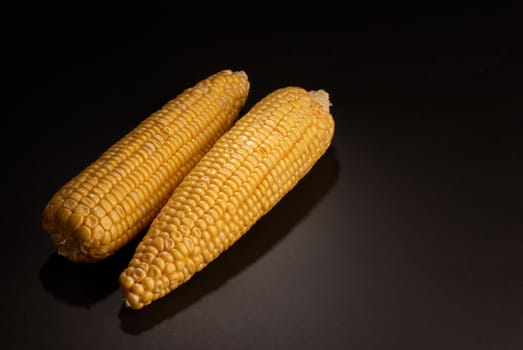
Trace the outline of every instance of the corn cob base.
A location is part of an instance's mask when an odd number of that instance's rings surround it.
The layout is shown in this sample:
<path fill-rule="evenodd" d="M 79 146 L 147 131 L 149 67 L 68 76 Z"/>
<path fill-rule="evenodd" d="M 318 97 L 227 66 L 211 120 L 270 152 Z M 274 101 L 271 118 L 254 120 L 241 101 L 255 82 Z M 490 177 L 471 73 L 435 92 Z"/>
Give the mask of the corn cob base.
<path fill-rule="evenodd" d="M 247 98 L 249 84 L 245 73 L 225 70 L 213 75 L 186 90 L 149 117 L 105 152 L 101 157 L 62 187 L 51 199 L 44 210 L 43 226 L 58 247 L 58 253 L 75 262 L 93 262 L 103 259 L 117 251 L 146 227 L 160 210 L 182 179 L 223 133 L 228 130 L 237 117 Z"/>
<path fill-rule="evenodd" d="M 170 292 L 186 281 L 212 261 L 241 237 L 259 218 L 267 213 L 305 175 L 329 147 L 334 131 L 334 122 L 330 114 L 328 94 L 322 90 L 311 92 L 295 87 L 277 90 L 260 101 L 227 132 L 216 143 L 179 185 L 172 196 L 154 220 L 147 234 L 139 245 L 128 267 L 120 276 L 120 283 L 126 305 L 134 309 L 139 309 Z"/>

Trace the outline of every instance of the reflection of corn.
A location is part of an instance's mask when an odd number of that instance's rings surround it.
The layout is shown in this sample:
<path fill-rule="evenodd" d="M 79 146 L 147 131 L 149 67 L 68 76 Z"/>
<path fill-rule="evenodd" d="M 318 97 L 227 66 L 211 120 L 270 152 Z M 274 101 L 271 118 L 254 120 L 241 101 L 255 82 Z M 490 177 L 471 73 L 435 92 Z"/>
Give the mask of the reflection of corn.
<path fill-rule="evenodd" d="M 51 199 L 44 210 L 43 226 L 58 246 L 58 253 L 75 262 L 92 262 L 103 259 L 118 250 L 147 226 L 165 203 L 181 180 L 222 134 L 229 129 L 245 102 L 250 87 L 245 73 L 225 70 L 211 76 L 185 91 L 150 116 L 105 152 L 101 157 L 62 187 Z"/>
<path fill-rule="evenodd" d="M 328 94 L 323 91 L 307 92 L 301 88 L 291 87 L 275 91 L 259 102 L 226 133 L 215 144 L 178 186 L 173 195 L 153 221 L 149 230 L 137 249 L 127 268 L 120 276 L 121 289 L 125 297 L 126 305 L 134 309 L 139 309 L 175 289 L 203 268 L 243 235 L 259 218 L 265 214 L 305 175 L 328 148 L 334 132 L 334 123 L 329 111 Z"/>

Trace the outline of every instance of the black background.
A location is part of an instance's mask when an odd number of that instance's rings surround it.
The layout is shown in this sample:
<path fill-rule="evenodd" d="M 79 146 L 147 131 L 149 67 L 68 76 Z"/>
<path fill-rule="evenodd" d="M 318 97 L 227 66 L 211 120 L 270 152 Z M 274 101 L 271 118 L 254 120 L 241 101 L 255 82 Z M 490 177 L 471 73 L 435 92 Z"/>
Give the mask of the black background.
<path fill-rule="evenodd" d="M 523 81 L 520 17 L 510 8 L 466 16 L 330 17 L 317 13 L 328 24 L 303 20 L 297 25 L 283 22 L 284 16 L 250 22 L 257 6 L 236 22 L 237 15 L 222 10 L 212 22 L 173 6 L 144 11 L 140 7 L 27 8 L 6 5 L 3 12 L 4 106 L 3 150 L 4 202 L 0 331 L 4 348 L 178 349 L 485 349 L 508 350 L 523 348 L 522 130 L 521 126 Z M 252 87 L 245 110 L 272 90 L 289 85 L 329 91 L 337 130 L 331 148 L 301 183 L 226 253 L 174 292 L 139 312 L 124 309 L 116 278 L 132 256 L 135 242 L 104 262 L 92 265 L 73 265 L 60 257 L 40 224 L 43 207 L 54 192 L 151 112 L 195 82 L 222 69 L 246 70 Z"/>

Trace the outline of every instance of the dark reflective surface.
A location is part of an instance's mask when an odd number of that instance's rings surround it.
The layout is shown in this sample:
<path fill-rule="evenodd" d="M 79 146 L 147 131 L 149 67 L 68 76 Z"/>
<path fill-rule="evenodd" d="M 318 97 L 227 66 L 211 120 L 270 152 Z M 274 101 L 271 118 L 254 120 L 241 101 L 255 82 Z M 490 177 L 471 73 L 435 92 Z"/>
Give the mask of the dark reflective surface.
<path fill-rule="evenodd" d="M 93 304 L 101 300 L 119 288 L 118 279 L 120 274 L 127 266 L 141 237 L 145 233 L 141 233 L 138 238 L 131 242 L 114 255 L 98 263 L 88 263 L 76 264 L 69 261 L 56 253 L 51 254 L 41 268 L 39 275 L 42 284 L 45 290 L 50 293 L 59 301 L 88 308 Z"/>
<path fill-rule="evenodd" d="M 11 28 L 29 28 L 20 40 L 12 36 L 4 43 L 5 77 L 3 164 L 4 183 L 0 302 L 2 349 L 290 349 L 523 350 L 523 162 L 522 118 L 523 59 L 521 21 L 517 11 L 507 11 L 504 16 L 435 18 L 352 18 L 343 20 L 345 31 L 321 32 L 316 26 L 287 32 L 209 31 L 202 33 L 174 27 L 179 11 L 163 11 L 146 20 L 141 11 L 103 9 L 85 20 L 74 16 L 21 12 Z M 305 179 L 228 251 L 168 296 L 137 312 L 123 308 L 117 278 L 133 252 L 132 244 L 108 260 L 95 265 L 73 265 L 60 258 L 40 223 L 43 207 L 56 189 L 162 104 L 199 79 L 222 68 L 245 69 L 252 88 L 245 110 L 273 89 L 293 84 L 309 89 L 325 88 L 330 94 L 336 127 L 332 148 Z"/>

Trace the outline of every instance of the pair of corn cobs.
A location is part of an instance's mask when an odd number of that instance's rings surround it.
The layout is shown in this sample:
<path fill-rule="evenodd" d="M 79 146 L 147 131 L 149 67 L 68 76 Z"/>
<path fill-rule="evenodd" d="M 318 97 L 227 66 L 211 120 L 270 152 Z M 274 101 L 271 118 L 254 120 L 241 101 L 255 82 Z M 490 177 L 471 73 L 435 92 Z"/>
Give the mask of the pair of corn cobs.
<path fill-rule="evenodd" d="M 131 260 L 119 279 L 126 306 L 139 309 L 166 295 L 207 265 L 243 235 L 259 218 L 267 213 L 311 168 L 329 147 L 334 133 L 334 121 L 330 114 L 328 94 L 322 90 L 308 92 L 298 87 L 286 87 L 270 93 L 235 122 L 247 98 L 249 83 L 246 73 L 223 70 L 189 88 L 151 115 L 111 147 L 94 162 L 67 183 L 51 199 L 43 212 L 43 226 L 58 247 L 58 253 L 73 262 L 96 262 L 111 255 L 148 227 Z"/>

